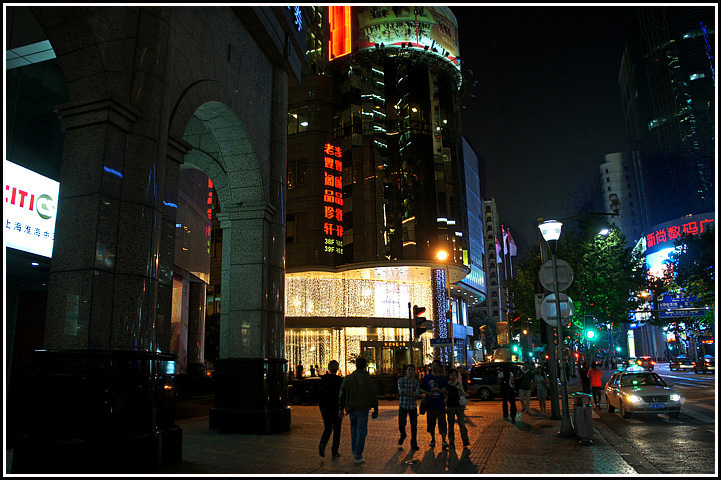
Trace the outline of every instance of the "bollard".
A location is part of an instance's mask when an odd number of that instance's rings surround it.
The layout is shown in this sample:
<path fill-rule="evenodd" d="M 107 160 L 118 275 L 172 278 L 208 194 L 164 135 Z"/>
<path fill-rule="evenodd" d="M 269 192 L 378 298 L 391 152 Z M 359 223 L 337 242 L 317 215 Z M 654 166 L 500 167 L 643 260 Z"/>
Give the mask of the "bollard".
<path fill-rule="evenodd" d="M 583 445 L 593 445 L 592 436 L 592 398 L 591 394 L 579 393 L 574 394 L 575 400 L 574 420 L 575 430 L 579 443 Z"/>

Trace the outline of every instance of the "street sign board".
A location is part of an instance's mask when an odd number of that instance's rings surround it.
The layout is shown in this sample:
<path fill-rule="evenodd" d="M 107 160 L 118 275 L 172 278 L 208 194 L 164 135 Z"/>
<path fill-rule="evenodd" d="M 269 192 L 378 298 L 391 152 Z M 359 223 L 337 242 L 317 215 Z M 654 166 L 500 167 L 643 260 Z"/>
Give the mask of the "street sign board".
<path fill-rule="evenodd" d="M 558 282 L 558 291 L 562 291 L 568 288 L 572 284 L 574 276 L 572 268 L 568 263 L 560 259 L 556 259 L 556 266 Z M 539 279 L 544 288 L 550 291 L 555 291 L 555 286 L 553 270 L 553 261 L 549 260 L 543 264 L 539 272 Z"/>
<path fill-rule="evenodd" d="M 541 313 L 544 320 L 550 325 L 554 327 L 558 327 L 558 315 L 556 311 L 556 307 L 555 294 L 548 294 L 541 303 Z M 559 301 L 563 326 L 568 326 L 575 311 L 575 307 L 571 298 L 561 292 L 559 295 Z"/>
<path fill-rule="evenodd" d="M 448 347 L 452 346 L 452 343 L 450 338 L 431 338 L 430 341 L 431 346 L 436 347 Z"/>
<path fill-rule="evenodd" d="M 697 296 L 685 297 L 676 297 L 668 295 L 666 296 L 658 296 L 658 310 L 660 319 L 661 318 L 694 317 L 703 317 L 706 313 L 704 308 L 695 308 L 694 304 L 697 300 Z"/>

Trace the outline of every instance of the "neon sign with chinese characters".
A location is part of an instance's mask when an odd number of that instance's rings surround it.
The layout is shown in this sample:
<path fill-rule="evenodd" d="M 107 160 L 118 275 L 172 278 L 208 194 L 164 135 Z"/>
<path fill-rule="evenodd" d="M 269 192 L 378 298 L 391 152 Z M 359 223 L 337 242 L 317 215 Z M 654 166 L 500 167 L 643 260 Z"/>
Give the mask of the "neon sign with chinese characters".
<path fill-rule="evenodd" d="M 646 235 L 646 248 L 656 247 L 661 244 L 670 241 L 672 246 L 673 241 L 685 235 L 697 235 L 714 225 L 714 219 L 707 216 L 694 216 L 696 217 L 683 218 L 672 224 L 663 225 Z"/>
<path fill-rule="evenodd" d="M 342 174 L 343 164 L 342 159 L 343 155 L 341 147 L 326 143 L 323 150 L 323 179 L 323 237 L 324 241 L 323 252 L 343 254 L 343 211 Z"/>

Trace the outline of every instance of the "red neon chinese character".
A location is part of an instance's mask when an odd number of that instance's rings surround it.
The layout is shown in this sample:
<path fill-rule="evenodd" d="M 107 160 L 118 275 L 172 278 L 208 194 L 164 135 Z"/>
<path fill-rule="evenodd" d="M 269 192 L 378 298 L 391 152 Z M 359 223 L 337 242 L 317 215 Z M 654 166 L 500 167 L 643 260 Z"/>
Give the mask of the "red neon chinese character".
<path fill-rule="evenodd" d="M 335 167 L 334 167 L 336 171 L 341 172 L 342 172 L 342 161 L 338 160 L 336 160 L 335 163 Z"/>
<path fill-rule="evenodd" d="M 697 235 L 698 233 L 698 225 L 695 221 L 690 223 L 686 224 L 683 225 L 683 232 L 684 234 L 693 235 Z"/>
<path fill-rule="evenodd" d="M 664 229 L 665 230 L 660 230 L 656 232 L 656 237 L 657 243 L 659 243 L 667 241 L 666 234 L 666 230 Z"/>
<path fill-rule="evenodd" d="M 336 208 L 335 211 L 335 218 L 339 221 L 343 221 L 343 210 L 339 208 Z"/>
<path fill-rule="evenodd" d="M 336 228 L 336 234 L 337 236 L 342 238 L 343 236 L 343 226 L 339 225 Z"/>
<path fill-rule="evenodd" d="M 343 157 L 342 156 L 342 148 L 338 146 L 334 148 L 336 149 L 335 150 L 334 155 L 339 158 Z"/>
<path fill-rule="evenodd" d="M 324 154 L 327 155 L 334 155 L 335 153 L 335 147 L 329 143 L 326 143 L 324 146 Z"/>
<path fill-rule="evenodd" d="M 324 202 L 333 203 L 335 203 L 334 194 L 333 190 L 325 189 L 324 192 Z"/>
<path fill-rule="evenodd" d="M 712 223 L 715 221 L 713 220 L 707 219 L 700 221 L 701 228 L 700 232 L 702 233 L 704 229 L 703 226 L 704 223 Z"/>
<path fill-rule="evenodd" d="M 324 206 L 324 217 L 328 219 L 333 219 L 335 216 L 335 210 L 333 207 L 329 206 Z"/>
<path fill-rule="evenodd" d="M 647 235 L 647 248 L 649 248 L 655 245 L 656 243 L 655 239 L 655 235 L 652 233 Z"/>
<path fill-rule="evenodd" d="M 342 192 L 335 192 L 335 203 L 342 206 L 343 204 Z"/>
<path fill-rule="evenodd" d="M 327 174 L 329 173 L 324 172 L 324 182 L 325 186 L 334 187 L 335 187 L 335 176 L 331 175 Z"/>
<path fill-rule="evenodd" d="M 331 169 L 335 166 L 334 165 L 335 160 L 331 157 L 324 157 L 324 167 L 330 169 Z"/>
<path fill-rule="evenodd" d="M 668 239 L 671 240 L 678 238 L 681 236 L 681 227 L 679 226 L 672 226 L 667 229 Z"/>
<path fill-rule="evenodd" d="M 327 235 L 332 235 L 334 230 L 333 225 L 329 223 L 325 222 L 327 223 L 324 223 L 324 233 Z"/>
<path fill-rule="evenodd" d="M 338 176 L 334 178 L 335 180 L 335 188 L 340 189 L 342 189 L 342 177 Z"/>

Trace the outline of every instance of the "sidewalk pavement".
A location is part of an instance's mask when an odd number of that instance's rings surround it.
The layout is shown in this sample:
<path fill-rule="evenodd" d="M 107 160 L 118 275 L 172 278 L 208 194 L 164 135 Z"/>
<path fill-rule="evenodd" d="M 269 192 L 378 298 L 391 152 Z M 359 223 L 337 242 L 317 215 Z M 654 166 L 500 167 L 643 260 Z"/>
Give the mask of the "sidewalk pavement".
<path fill-rule="evenodd" d="M 329 444 L 325 458 L 318 456 L 318 445 L 323 427 L 318 406 L 292 406 L 292 426 L 290 431 L 270 435 L 222 434 L 209 429 L 207 415 L 176 421 L 183 431 L 183 445 L 182 462 L 160 469 L 156 474 L 247 474 L 252 475 L 275 474 L 328 475 L 351 474 L 361 475 L 376 474 L 396 475 L 408 473 L 423 474 L 598 474 L 606 475 L 648 473 L 630 466 L 628 453 L 618 452 L 617 448 L 626 444 L 604 428 L 603 436 L 597 427 L 593 429 L 592 446 L 581 445 L 576 439 L 557 437 L 562 421 L 550 419 L 550 401 L 545 416 L 539 413 L 537 399 L 531 401 L 531 414 L 519 413 L 514 424 L 502 418 L 500 400 L 482 401 L 472 398 L 467 407 L 468 429 L 471 445 L 467 448 L 462 447 L 456 425 L 456 446 L 445 450 L 440 447 L 440 437 L 436 435 L 437 447 L 430 447 L 425 416 L 419 417 L 418 430 L 419 451 L 410 451 L 410 435 L 402 446 L 398 446 L 397 401 L 381 400 L 379 418 L 369 420 L 369 430 L 364 452 L 365 464 L 354 464 L 350 446 L 350 429 L 347 417 L 343 421 L 339 458 L 332 458 Z M 574 405 L 570 402 L 570 416 L 574 417 Z M 569 393 L 578 389 L 573 387 L 569 384 Z"/>
<path fill-rule="evenodd" d="M 350 446 L 350 428 L 347 416 L 343 422 L 339 458 L 331 457 L 329 444 L 324 458 L 318 455 L 318 444 L 323 428 L 318 406 L 292 406 L 291 431 L 267 435 L 221 434 L 209 428 L 208 412 L 212 404 L 212 395 L 204 398 L 181 401 L 178 406 L 178 416 L 195 415 L 175 421 L 182 429 L 182 461 L 148 474 L 161 475 L 186 475 L 231 474 L 262 475 L 275 474 L 298 475 L 361 475 L 440 474 L 591 475 L 616 475 L 658 473 L 647 461 L 637 456 L 629 445 L 602 425 L 594 425 L 591 445 L 582 445 L 574 438 L 557 437 L 562 421 L 550 419 L 550 400 L 545 415 L 539 413 L 537 398 L 532 399 L 530 414 L 518 412 L 515 424 L 503 419 L 500 400 L 482 401 L 471 398 L 466 409 L 470 447 L 463 448 L 456 425 L 456 445 L 448 449 L 440 448 L 440 437 L 436 435 L 437 447 L 430 447 L 425 416 L 420 416 L 418 424 L 418 451 L 410 451 L 410 433 L 403 446 L 398 446 L 397 401 L 381 400 L 378 419 L 369 419 L 369 430 L 364 452 L 365 464 L 354 464 Z M 580 389 L 573 378 L 568 385 L 569 394 Z M 12 461 L 12 450 L 6 450 L 7 473 Z M 569 400 L 570 414 L 574 419 L 574 404 Z"/>

